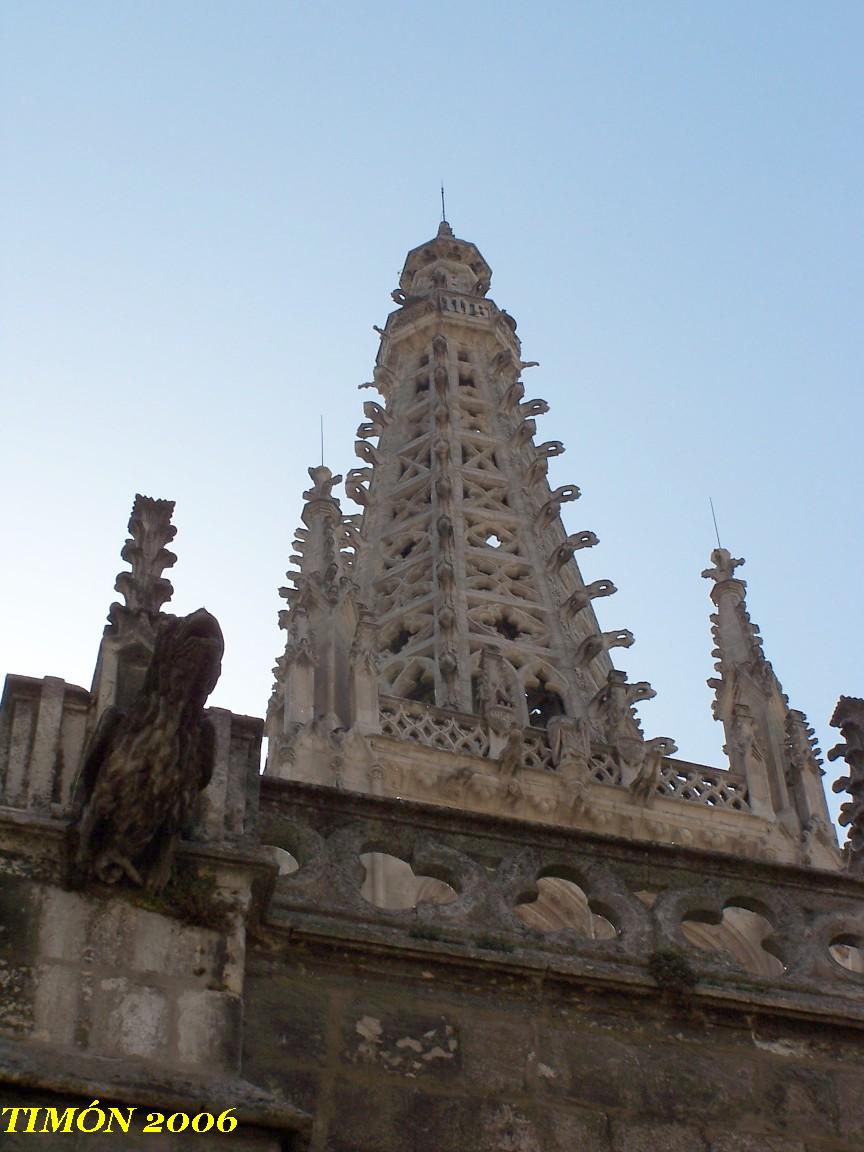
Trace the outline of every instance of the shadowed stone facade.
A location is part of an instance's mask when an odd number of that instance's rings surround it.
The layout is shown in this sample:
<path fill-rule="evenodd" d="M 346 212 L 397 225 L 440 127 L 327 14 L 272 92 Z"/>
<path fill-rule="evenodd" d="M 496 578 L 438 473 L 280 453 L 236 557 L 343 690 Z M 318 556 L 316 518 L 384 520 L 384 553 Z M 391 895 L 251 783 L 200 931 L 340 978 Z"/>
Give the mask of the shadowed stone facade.
<path fill-rule="evenodd" d="M 525 400 L 516 322 L 488 297 L 492 271 L 477 249 L 442 224 L 435 239 L 409 252 L 382 340 L 355 447 L 362 464 L 345 474 L 344 492 L 362 511 L 346 515 L 334 491 L 344 481 L 322 465 L 311 469 L 280 623 L 287 635 L 265 721 L 203 706 L 222 652 L 217 623 L 204 612 L 179 620 L 168 614 L 172 503 L 137 496 L 116 587 L 126 603 L 111 606 L 91 689 L 8 675 L 0 708 L 0 1108 L 0 1146 L 15 1149 L 36 1132 L 46 1146 L 90 1148 L 95 1132 L 41 1130 L 48 1108 L 135 1107 L 137 1119 L 119 1147 L 357 1152 L 855 1152 L 864 1142 L 864 883 L 861 876 L 862 701 L 843 696 L 833 721 L 843 732 L 850 845 L 839 850 L 822 790 L 819 754 L 803 714 L 790 707 L 748 615 L 739 559 L 720 547 L 711 554 L 716 717 L 724 726 L 729 764 L 711 767 L 678 760 L 671 736 L 645 735 L 635 709 L 655 693 L 614 668 L 611 652 L 634 641 L 627 628 L 603 631 L 592 604 L 616 591 L 610 579 L 584 583 L 576 554 L 598 543 L 594 530 L 567 531 L 560 512 L 580 494 L 573 483 L 550 489 L 546 463 L 564 444 L 534 441 L 545 400 Z M 239 1123 L 231 1133 L 142 1133 L 147 1114 L 229 1110 Z M 260 775 L 262 735 L 270 737 L 266 772 Z"/>

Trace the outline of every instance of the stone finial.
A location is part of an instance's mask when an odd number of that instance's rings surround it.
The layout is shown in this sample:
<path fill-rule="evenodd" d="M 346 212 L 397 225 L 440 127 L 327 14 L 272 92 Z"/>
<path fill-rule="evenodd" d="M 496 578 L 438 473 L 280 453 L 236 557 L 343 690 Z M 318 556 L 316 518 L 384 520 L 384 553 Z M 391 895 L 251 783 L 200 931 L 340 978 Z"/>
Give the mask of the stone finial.
<path fill-rule="evenodd" d="M 864 699 L 841 696 L 830 721 L 830 725 L 840 729 L 845 742 L 836 745 L 826 754 L 830 762 L 842 757 L 849 768 L 849 775 L 838 778 L 832 786 L 834 793 L 847 792 L 850 799 L 841 805 L 839 823 L 849 829 L 846 849 L 848 854 L 847 863 L 848 870 L 856 874 L 864 874 Z"/>
<path fill-rule="evenodd" d="M 713 550 L 710 558 L 714 567 L 703 570 L 701 574 L 704 578 L 709 578 L 719 583 L 738 578 L 734 576 L 734 571 L 745 563 L 743 558 L 733 558 L 728 549 L 720 547 Z"/>
<path fill-rule="evenodd" d="M 143 617 L 152 623 L 158 615 L 162 606 L 173 596 L 173 585 L 161 573 L 175 564 L 177 556 L 165 547 L 175 537 L 177 529 L 170 523 L 175 505 L 173 501 L 156 499 L 136 494 L 128 526 L 129 536 L 121 552 L 122 559 L 131 565 L 131 571 L 118 574 L 114 588 L 123 595 L 126 604 L 112 603 L 109 610 L 106 634 L 119 633 L 129 621 L 140 622 Z"/>
<path fill-rule="evenodd" d="M 334 476 L 329 468 L 323 465 L 308 468 L 308 472 L 313 485 L 311 489 L 304 491 L 303 498 L 306 502 L 316 499 L 332 499 L 332 488 L 343 480 L 341 475 Z"/>

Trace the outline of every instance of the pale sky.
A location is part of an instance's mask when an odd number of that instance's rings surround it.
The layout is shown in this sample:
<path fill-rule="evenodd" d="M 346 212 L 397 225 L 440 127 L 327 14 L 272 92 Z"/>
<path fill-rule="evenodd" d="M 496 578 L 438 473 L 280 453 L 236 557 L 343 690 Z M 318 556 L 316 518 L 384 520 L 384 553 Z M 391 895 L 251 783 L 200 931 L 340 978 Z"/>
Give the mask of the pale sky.
<path fill-rule="evenodd" d="M 135 492 L 177 500 L 173 612 L 206 605 L 222 622 L 227 652 L 213 704 L 263 716 L 282 637 L 276 626 L 278 595 L 324 415 L 327 463 L 341 473 L 354 466 L 353 437 L 383 324 L 406 251 L 436 232 L 442 178 L 454 231 L 477 244 L 493 268 L 492 298 L 517 318 L 525 357 L 542 363 L 525 376 L 526 394 L 550 401 L 537 439 L 563 439 L 568 453 L 551 464 L 550 483 L 578 483 L 584 496 L 564 510 L 568 530 L 594 529 L 601 545 L 579 557 L 586 579 L 612 578 L 620 592 L 597 606 L 603 628 L 631 628 L 637 643 L 614 662 L 659 692 L 640 712 L 646 734 L 675 737 L 681 758 L 721 764 L 722 729 L 711 718 L 708 582 L 699 578 L 713 545 L 712 495 L 724 545 L 747 559 L 748 605 L 792 705 L 807 712 L 825 749 L 840 737 L 827 724 L 838 694 L 863 695 L 861 582 L 862 270 L 864 4 L 856 2 L 606 0 L 582 3 L 304 3 L 209 0 L 5 0 L 0 9 L 2 300 L 0 470 L 5 495 L 0 573 L 0 670 L 89 684 Z"/>

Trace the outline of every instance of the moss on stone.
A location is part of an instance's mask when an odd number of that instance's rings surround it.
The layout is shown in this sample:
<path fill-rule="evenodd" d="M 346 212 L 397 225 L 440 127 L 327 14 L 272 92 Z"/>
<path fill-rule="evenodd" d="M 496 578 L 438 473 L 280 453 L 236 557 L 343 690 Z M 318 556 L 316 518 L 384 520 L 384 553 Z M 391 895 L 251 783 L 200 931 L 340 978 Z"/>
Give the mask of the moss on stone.
<path fill-rule="evenodd" d="M 673 949 L 654 951 L 648 962 L 649 971 L 659 987 L 668 994 L 679 996 L 687 996 L 697 982 L 698 978 L 686 956 L 680 952 Z"/>
<path fill-rule="evenodd" d="M 515 952 L 515 946 L 511 943 L 494 936 L 486 934 L 483 934 L 475 938 L 475 943 L 478 948 L 507 953 Z"/>
<path fill-rule="evenodd" d="M 176 866 L 171 878 L 162 893 L 157 895 L 140 889 L 126 890 L 125 894 L 131 903 L 150 911 L 177 919 L 187 924 L 226 934 L 231 928 L 232 905 L 220 892 L 216 878 L 213 873 L 183 864 Z"/>

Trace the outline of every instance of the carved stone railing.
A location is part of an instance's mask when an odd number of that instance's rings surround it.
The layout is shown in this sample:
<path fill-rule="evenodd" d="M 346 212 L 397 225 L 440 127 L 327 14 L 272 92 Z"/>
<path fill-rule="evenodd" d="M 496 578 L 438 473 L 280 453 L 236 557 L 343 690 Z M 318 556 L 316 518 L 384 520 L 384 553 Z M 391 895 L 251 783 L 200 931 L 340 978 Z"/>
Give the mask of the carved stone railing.
<path fill-rule="evenodd" d="M 261 782 L 260 839 L 293 855 L 300 867 L 278 879 L 267 922 L 319 938 L 411 949 L 419 946 L 477 960 L 620 982 L 662 983 L 664 970 L 676 993 L 690 990 L 729 1001 L 737 995 L 772 1004 L 792 997 L 800 1011 L 837 1011 L 864 1020 L 864 882 L 848 875 L 739 859 L 717 853 L 626 840 L 324 788 L 265 778 Z M 367 876 L 362 856 L 382 852 L 410 865 L 416 876 L 442 881 L 453 890 L 449 903 L 421 902 L 409 910 L 392 911 L 372 903 L 360 894 Z M 613 927 L 601 940 L 572 926 L 545 933 L 529 927 L 520 914 L 537 899 L 541 880 L 555 878 L 580 886 L 590 911 Z M 725 950 L 711 951 L 690 942 L 686 925 L 721 925 L 728 908 L 766 925 L 753 946 L 768 962 L 762 975 Z M 859 949 L 851 965 L 846 958 L 851 950 Z"/>
<path fill-rule="evenodd" d="M 602 747 L 594 746 L 589 764 L 590 778 L 596 782 L 607 785 L 617 786 L 621 784 L 622 776 L 620 767 L 613 754 L 611 747 Z"/>
<path fill-rule="evenodd" d="M 546 730 L 533 728 L 525 728 L 523 732 L 523 746 L 522 767 L 542 771 L 556 771 Z"/>
<path fill-rule="evenodd" d="M 695 802 L 714 807 L 725 807 L 744 812 L 750 812 L 747 784 L 744 777 L 730 771 L 713 769 L 673 759 L 664 759 L 660 771 L 660 783 L 657 789 L 658 793 L 669 798 Z"/>
<path fill-rule="evenodd" d="M 489 747 L 488 735 L 479 722 L 472 723 L 471 717 L 415 702 L 392 697 L 380 697 L 381 734 L 395 738 L 411 740 L 428 746 L 463 755 L 482 757 L 487 755 Z"/>
<path fill-rule="evenodd" d="M 489 755 L 489 736 L 480 721 L 468 715 L 394 697 L 380 697 L 381 734 L 392 738 L 409 740 L 448 752 L 482 758 Z M 662 761 L 656 793 L 665 798 L 746 812 L 750 811 L 747 786 L 743 777 L 728 770 L 716 769 L 668 758 Z M 537 728 L 524 728 L 522 769 L 548 772 L 556 771 L 546 730 Z M 594 743 L 589 768 L 589 779 L 601 784 L 619 787 L 622 783 L 621 768 L 611 747 Z"/>

